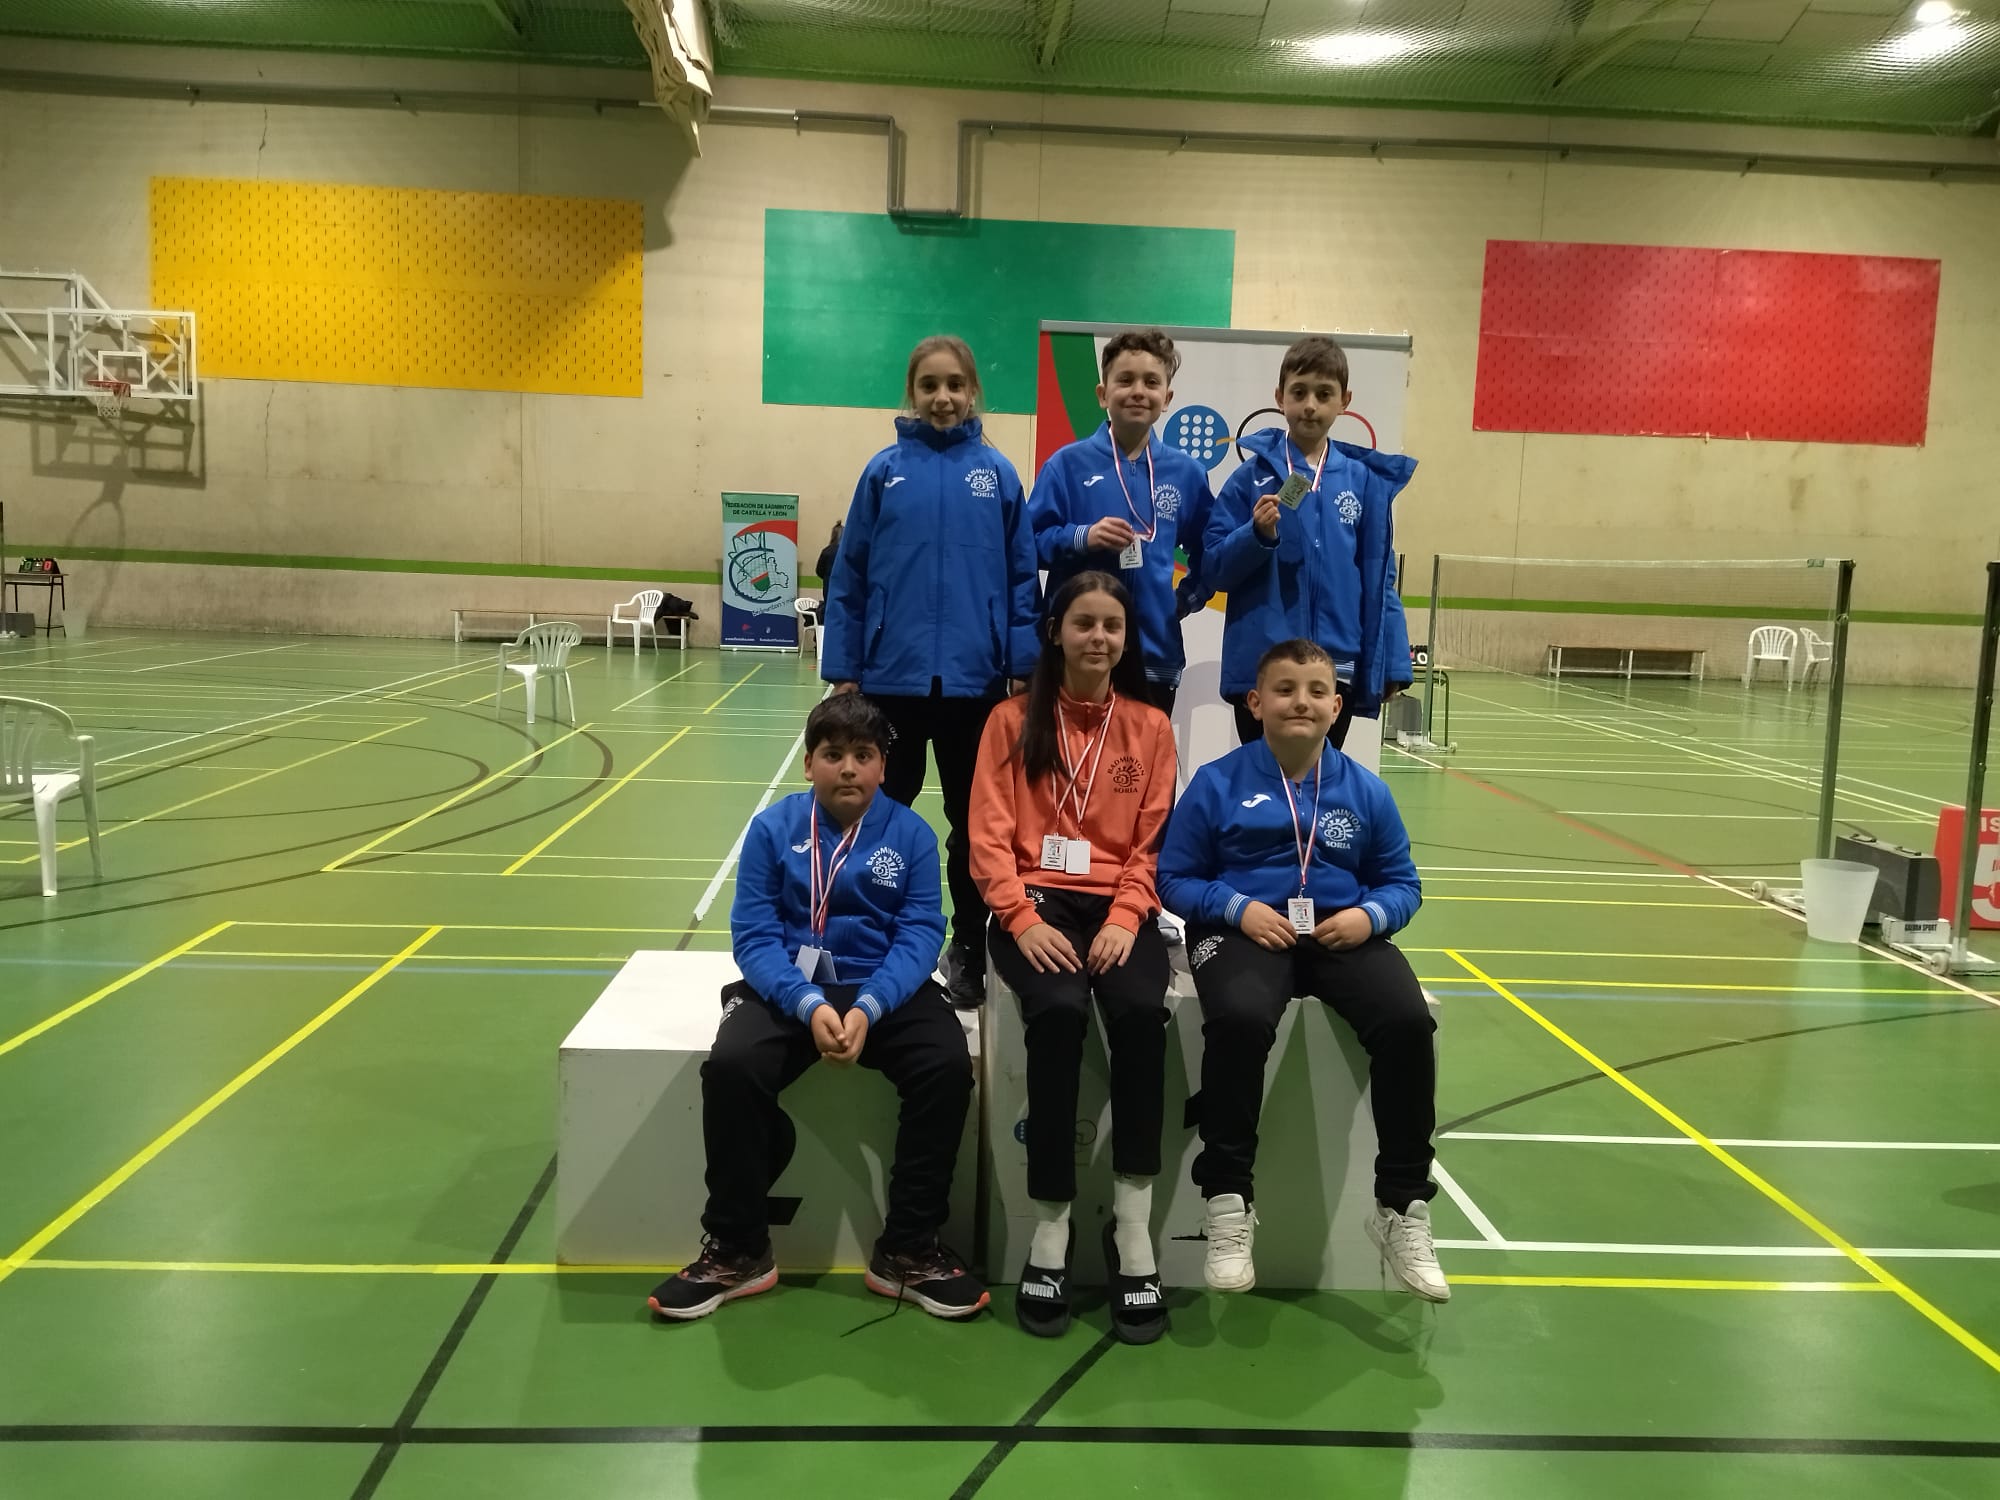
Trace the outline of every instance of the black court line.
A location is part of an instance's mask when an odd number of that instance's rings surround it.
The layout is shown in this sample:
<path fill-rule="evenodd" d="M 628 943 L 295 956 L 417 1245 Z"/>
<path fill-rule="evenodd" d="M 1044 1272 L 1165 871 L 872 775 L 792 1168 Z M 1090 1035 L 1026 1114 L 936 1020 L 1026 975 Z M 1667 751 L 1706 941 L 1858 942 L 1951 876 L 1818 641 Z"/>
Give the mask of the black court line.
<path fill-rule="evenodd" d="M 998 1467 L 1032 1431 L 1046 1414 L 1076 1385 L 1116 1342 L 1115 1334 L 1106 1331 L 1096 1343 L 1069 1366 L 1024 1413 L 1006 1437 L 995 1440 L 988 1452 L 953 1493 L 950 1500 L 968 1500 L 977 1495 Z"/>
<path fill-rule="evenodd" d="M 425 1447 L 597 1445 L 997 1443 L 1054 1445 L 1191 1446 L 1493 1452 L 1773 1455 L 1860 1458 L 1883 1457 L 2000 1461 L 2000 1441 L 1978 1440 L 1677 1435 L 1669 1434 L 1468 1432 L 1244 1427 L 1041 1426 L 939 1425 L 516 1427 L 469 1426 L 416 1428 L 202 1424 L 0 1424 L 0 1442 L 120 1442 L 340 1444 L 345 1445 L 388 1443 Z"/>
<path fill-rule="evenodd" d="M 1967 1005 L 1927 1010 L 1917 1010 L 1851 1021 L 1784 1030 L 1693 1047 L 1613 1066 L 1621 1076 L 1655 1065 L 1766 1042 L 1896 1022 L 1986 1012 L 1991 1013 L 1991 1007 Z M 1606 1074 L 1595 1070 L 1520 1094 L 1438 1125 L 1439 1136 L 1531 1101 L 1588 1083 L 1608 1081 Z"/>
<path fill-rule="evenodd" d="M 376 1454 L 352 1493 L 352 1500 L 366 1500 L 373 1496 L 402 1446 L 411 1440 L 415 1426 L 442 1376 L 500 1274 L 490 1270 L 479 1278 L 444 1336 L 389 1432 L 380 1438 Z M 552 1156 L 498 1245 L 492 1260 L 498 1265 L 509 1261 L 528 1225 L 555 1180 L 558 1159 Z"/>

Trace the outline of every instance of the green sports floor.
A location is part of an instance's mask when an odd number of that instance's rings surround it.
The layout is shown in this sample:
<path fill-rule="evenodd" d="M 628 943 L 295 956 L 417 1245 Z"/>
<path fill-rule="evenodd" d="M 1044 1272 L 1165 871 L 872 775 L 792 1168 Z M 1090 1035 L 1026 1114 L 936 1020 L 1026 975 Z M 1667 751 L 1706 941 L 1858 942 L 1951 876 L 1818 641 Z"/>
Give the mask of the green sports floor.
<path fill-rule="evenodd" d="M 851 1276 L 807 1276 L 695 1326 L 651 1327 L 642 1307 L 655 1270 L 557 1271 L 550 1226 L 556 1045 L 635 947 L 725 947 L 731 846 L 766 791 L 797 784 L 795 736 L 818 690 L 809 662 L 705 652 L 576 657 L 580 725 L 495 719 L 489 645 L 116 633 L 0 647 L 0 690 L 63 704 L 98 738 L 107 878 L 69 846 L 57 899 L 38 895 L 30 821 L 0 817 L 0 1208 L 0 1497 L 39 1497 L 972 1496 L 1166 1495 L 1995 1497 L 2000 1491 L 2000 1012 L 1980 991 L 1861 949 L 1821 944 L 1743 890 L 1808 853 L 1822 699 L 1729 683 L 1613 688 L 1461 677 L 1445 770 L 1392 752 L 1386 769 L 1411 827 L 1428 900 L 1403 943 L 1443 1010 L 1438 1221 L 1455 1299 L 1440 1309 L 1387 1293 L 1174 1295 L 1172 1334 L 1147 1350 L 1112 1344 L 1100 1305 L 1060 1342 L 1020 1335 L 1005 1291 L 972 1327 L 893 1316 Z M 1841 820 L 1917 844 L 1963 777 L 1967 694 L 1861 688 L 1846 713 Z"/>

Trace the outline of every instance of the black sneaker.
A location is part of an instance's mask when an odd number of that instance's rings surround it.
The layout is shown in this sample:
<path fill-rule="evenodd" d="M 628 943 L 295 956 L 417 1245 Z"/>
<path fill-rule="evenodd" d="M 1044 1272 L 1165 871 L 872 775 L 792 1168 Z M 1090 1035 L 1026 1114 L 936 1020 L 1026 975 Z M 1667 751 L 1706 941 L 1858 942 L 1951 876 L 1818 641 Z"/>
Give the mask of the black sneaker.
<path fill-rule="evenodd" d="M 1157 1340 L 1167 1331 L 1169 1321 L 1162 1279 L 1157 1273 L 1149 1278 L 1121 1274 L 1113 1221 L 1106 1221 L 1103 1231 L 1103 1251 L 1106 1270 L 1108 1299 L 1113 1331 L 1123 1341 L 1130 1344 L 1148 1344 Z"/>
<path fill-rule="evenodd" d="M 655 1288 L 649 1299 L 649 1308 L 657 1318 L 683 1322 L 707 1316 L 725 1301 L 758 1294 L 775 1287 L 778 1277 L 769 1245 L 759 1254 L 742 1254 L 726 1248 L 711 1236 L 704 1239 L 703 1249 L 698 1259 Z"/>
<path fill-rule="evenodd" d="M 1073 1221 L 1069 1230 L 1069 1246 L 1063 1266 L 1052 1270 L 1036 1266 L 1031 1259 L 1026 1262 L 1018 1285 L 1015 1306 L 1017 1321 L 1024 1330 L 1039 1337 L 1059 1337 L 1067 1331 L 1072 1321 L 1072 1311 L 1068 1263 L 1073 1257 L 1075 1227 Z"/>
<path fill-rule="evenodd" d="M 955 1252 L 934 1240 L 926 1248 L 907 1252 L 891 1252 L 878 1243 L 864 1278 L 869 1291 L 898 1300 L 908 1299 L 939 1318 L 958 1320 L 973 1317 L 990 1303 L 990 1294 Z"/>
<path fill-rule="evenodd" d="M 944 967 L 948 997 L 953 1007 L 960 1009 L 979 1009 L 985 998 L 986 966 L 984 953 L 973 947 L 954 942 L 947 951 Z"/>

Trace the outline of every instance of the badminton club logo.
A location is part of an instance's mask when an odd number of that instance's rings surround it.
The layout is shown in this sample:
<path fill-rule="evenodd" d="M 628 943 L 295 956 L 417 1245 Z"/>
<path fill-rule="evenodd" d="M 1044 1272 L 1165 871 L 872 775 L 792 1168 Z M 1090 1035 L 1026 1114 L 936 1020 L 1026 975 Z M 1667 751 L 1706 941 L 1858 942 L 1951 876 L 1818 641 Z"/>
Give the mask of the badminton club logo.
<path fill-rule="evenodd" d="M 1124 793 L 1136 792 L 1143 777 L 1144 769 L 1138 758 L 1123 755 L 1109 767 L 1108 774 L 1114 791 Z"/>
<path fill-rule="evenodd" d="M 1202 940 L 1191 949 L 1189 956 L 1191 969 L 1198 969 L 1216 955 L 1222 945 L 1222 939 L 1218 937 L 1210 937 Z"/>
<path fill-rule="evenodd" d="M 1339 519 L 1344 523 L 1350 526 L 1357 524 L 1362 514 L 1362 503 L 1354 492 L 1344 490 L 1337 495 L 1334 502 Z"/>
<path fill-rule="evenodd" d="M 1164 441 L 1186 454 L 1205 469 L 1213 469 L 1228 453 L 1232 436 L 1229 424 L 1220 412 L 1211 407 L 1197 405 L 1182 408 L 1171 414 L 1165 422 Z"/>
<path fill-rule="evenodd" d="M 1350 850 L 1358 830 L 1358 822 L 1349 810 L 1343 808 L 1329 811 L 1322 815 L 1319 821 L 1319 835 L 1324 846 L 1331 850 Z"/>
<path fill-rule="evenodd" d="M 1178 488 L 1170 484 L 1161 484 L 1155 488 L 1153 497 L 1155 514 L 1158 518 L 1171 519 L 1177 516 L 1181 503 L 1181 496 Z"/>
<path fill-rule="evenodd" d="M 992 499 L 998 494 L 999 486 L 997 470 L 982 467 L 968 471 L 966 475 L 966 483 L 972 494 L 982 499 Z"/>
<path fill-rule="evenodd" d="M 896 888 L 905 870 L 905 861 L 899 852 L 888 846 L 881 846 L 868 857 L 867 867 L 875 884 L 892 889 Z"/>

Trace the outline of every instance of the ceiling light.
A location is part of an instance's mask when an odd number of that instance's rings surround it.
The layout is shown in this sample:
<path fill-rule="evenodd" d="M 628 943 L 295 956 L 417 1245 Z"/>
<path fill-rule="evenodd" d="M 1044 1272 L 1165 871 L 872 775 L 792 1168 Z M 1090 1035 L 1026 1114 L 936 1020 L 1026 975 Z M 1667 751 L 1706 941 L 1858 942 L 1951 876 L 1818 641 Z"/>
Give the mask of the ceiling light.
<path fill-rule="evenodd" d="M 1937 25 L 1950 20 L 1957 14 L 1956 8 L 1947 0 L 1925 0 L 1917 9 L 1914 18 L 1918 25 L 1925 26 Z"/>
<path fill-rule="evenodd" d="M 1953 21 L 1927 25 L 1891 38 L 1883 46 L 1883 51 L 1891 60 L 1899 62 L 1919 62 L 1937 58 L 1963 45 L 1969 38 L 1969 30 Z"/>
<path fill-rule="evenodd" d="M 1315 60 L 1329 65 L 1350 67 L 1365 66 L 1385 61 L 1415 49 L 1415 42 L 1404 34 L 1377 32 L 1354 32 L 1324 36 L 1307 43 L 1307 49 Z"/>

